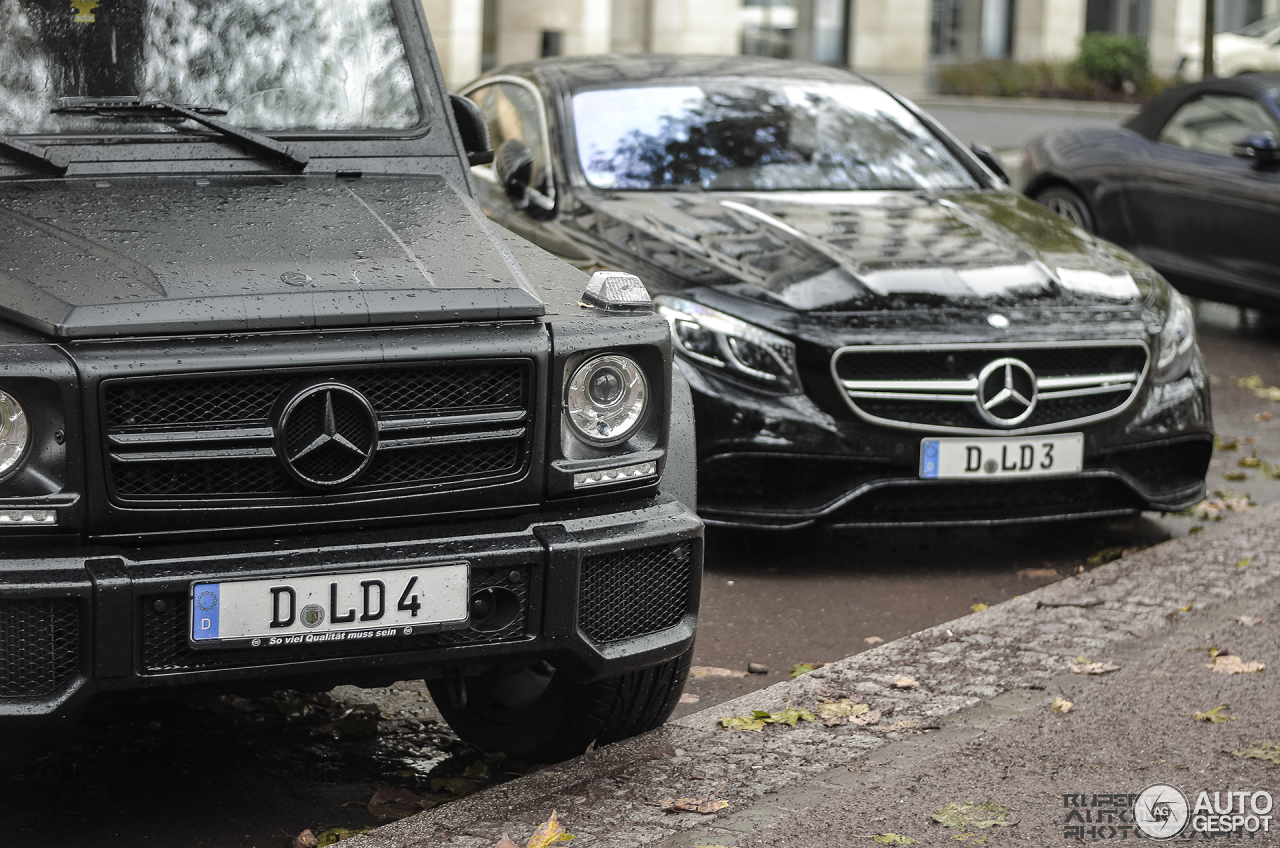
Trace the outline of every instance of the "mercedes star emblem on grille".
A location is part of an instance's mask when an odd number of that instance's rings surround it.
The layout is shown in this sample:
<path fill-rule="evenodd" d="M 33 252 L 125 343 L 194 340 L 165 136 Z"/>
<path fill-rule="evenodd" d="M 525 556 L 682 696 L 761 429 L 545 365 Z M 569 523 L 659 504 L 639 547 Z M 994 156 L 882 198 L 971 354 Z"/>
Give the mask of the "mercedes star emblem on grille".
<path fill-rule="evenodd" d="M 369 466 L 378 447 L 378 420 L 368 400 L 353 388 L 341 383 L 326 382 L 306 387 L 294 393 L 279 411 L 276 426 L 276 452 L 289 474 L 301 484 L 318 489 L 334 489 L 353 483 Z"/>
<path fill-rule="evenodd" d="M 978 413 L 991 424 L 1003 427 L 1014 427 L 1028 419 L 1036 408 L 1038 390 L 1036 376 L 1030 367 L 1020 360 L 1013 358 L 1001 358 L 988 363 L 979 374 L 976 404 Z"/>

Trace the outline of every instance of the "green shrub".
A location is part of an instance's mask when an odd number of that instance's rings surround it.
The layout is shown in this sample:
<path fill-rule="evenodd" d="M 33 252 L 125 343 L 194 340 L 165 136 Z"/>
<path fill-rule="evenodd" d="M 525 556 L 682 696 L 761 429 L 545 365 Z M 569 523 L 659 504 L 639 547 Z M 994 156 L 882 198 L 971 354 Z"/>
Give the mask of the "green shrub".
<path fill-rule="evenodd" d="M 1134 90 L 1146 83 L 1151 74 L 1149 53 L 1146 43 L 1136 36 L 1124 36 L 1108 33 L 1089 33 L 1082 39 L 1080 52 L 1074 64 L 1082 74 L 1090 80 L 1117 92 L 1125 89 Z"/>

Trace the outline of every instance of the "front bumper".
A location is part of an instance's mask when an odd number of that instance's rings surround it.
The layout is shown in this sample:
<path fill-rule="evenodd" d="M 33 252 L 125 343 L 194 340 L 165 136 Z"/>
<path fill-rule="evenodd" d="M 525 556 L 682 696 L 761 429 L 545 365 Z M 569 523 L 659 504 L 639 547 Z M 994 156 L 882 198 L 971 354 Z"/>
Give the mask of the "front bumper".
<path fill-rule="evenodd" d="M 693 646 L 703 553 L 701 521 L 676 501 L 661 497 L 619 507 L 446 527 L 436 534 L 425 530 L 303 537 L 286 541 L 139 549 L 102 549 L 5 556 L 0 565 L 0 726 L 69 719 L 101 699 L 195 688 L 243 692 L 289 688 L 320 689 L 343 683 L 380 686 L 403 678 L 477 673 L 500 664 L 542 659 L 581 679 L 605 677 L 675 658 Z M 208 582 L 257 576 L 326 574 L 406 563 L 457 562 L 469 563 L 472 590 L 499 589 L 515 604 L 510 620 L 459 630 L 356 642 L 198 650 L 188 647 L 189 587 L 194 580 Z"/>
<path fill-rule="evenodd" d="M 819 524 L 837 527 L 879 527 L 989 525 L 1124 515 L 1147 510 L 1179 511 L 1203 499 L 1213 437 L 1207 375 L 1199 356 L 1185 378 L 1166 385 L 1148 384 L 1125 410 L 1107 419 L 1062 430 L 1085 435 L 1084 471 L 1077 475 L 1026 480 L 970 482 L 922 480 L 919 475 L 920 444 L 926 433 L 872 424 L 845 413 L 837 403 L 820 403 L 806 395 L 780 397 L 752 391 L 682 362 L 692 388 L 698 425 L 699 513 L 709 525 L 746 526 L 768 529 L 796 529 Z"/>

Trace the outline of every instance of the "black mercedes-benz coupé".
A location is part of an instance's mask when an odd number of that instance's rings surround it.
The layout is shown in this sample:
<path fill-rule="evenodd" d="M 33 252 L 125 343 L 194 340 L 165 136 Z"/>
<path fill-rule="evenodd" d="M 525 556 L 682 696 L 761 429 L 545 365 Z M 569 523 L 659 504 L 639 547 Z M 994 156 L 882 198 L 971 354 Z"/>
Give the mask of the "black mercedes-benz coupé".
<path fill-rule="evenodd" d="M 985 162 L 903 99 L 846 70 L 755 58 L 597 57 L 541 61 L 504 68 L 462 89 L 484 112 L 498 152 L 495 163 L 473 168 L 485 213 L 506 227 L 585 269 L 619 269 L 642 276 L 671 327 L 679 363 L 692 386 L 696 410 L 701 514 L 708 522 L 778 528 L 1013 522 L 1180 509 L 1200 499 L 1212 438 L 1206 376 L 1188 303 L 1147 264 L 1008 189 Z"/>

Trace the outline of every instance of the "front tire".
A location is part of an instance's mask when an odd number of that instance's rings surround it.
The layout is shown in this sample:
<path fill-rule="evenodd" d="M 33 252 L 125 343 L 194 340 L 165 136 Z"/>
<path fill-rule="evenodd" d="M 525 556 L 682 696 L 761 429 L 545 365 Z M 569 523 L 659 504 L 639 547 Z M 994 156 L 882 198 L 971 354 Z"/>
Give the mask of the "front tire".
<path fill-rule="evenodd" d="M 466 696 L 460 707 L 456 681 L 428 680 L 427 687 L 447 723 L 460 738 L 486 751 L 505 753 L 509 758 L 537 764 L 559 762 L 584 753 L 591 744 L 606 745 L 659 727 L 673 713 L 687 678 L 692 659 L 692 649 L 676 659 L 606 679 L 583 683 L 572 680 L 544 660 L 516 671 L 490 673 L 464 679 Z"/>
<path fill-rule="evenodd" d="M 1071 223 L 1090 233 L 1096 232 L 1092 215 L 1084 199 L 1074 189 L 1061 185 L 1053 185 L 1037 193 L 1034 199 Z"/>

